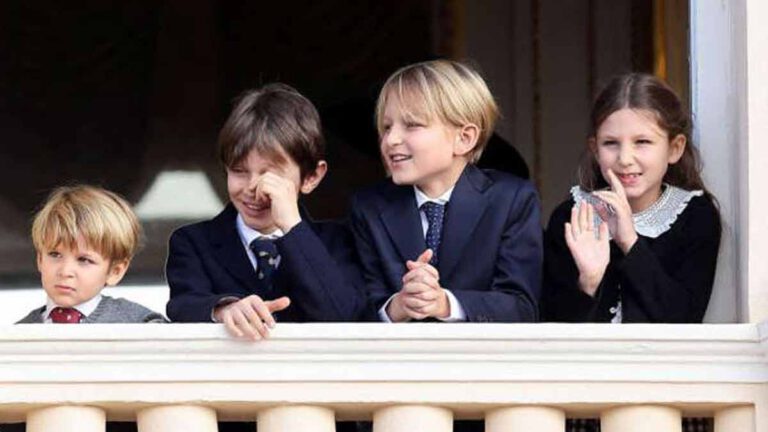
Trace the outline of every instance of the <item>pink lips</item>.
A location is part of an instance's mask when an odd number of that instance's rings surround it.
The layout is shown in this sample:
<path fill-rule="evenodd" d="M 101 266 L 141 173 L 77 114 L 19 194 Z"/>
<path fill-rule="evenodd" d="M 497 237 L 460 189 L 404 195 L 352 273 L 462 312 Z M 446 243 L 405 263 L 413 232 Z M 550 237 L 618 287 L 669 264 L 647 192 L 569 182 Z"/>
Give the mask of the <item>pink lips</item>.
<path fill-rule="evenodd" d="M 55 285 L 55 288 L 59 291 L 66 293 L 70 293 L 75 291 L 75 289 L 71 287 L 63 285 Z"/>
<path fill-rule="evenodd" d="M 640 174 L 617 174 L 617 176 L 621 183 L 625 186 L 633 186 L 637 184 L 639 182 Z"/>

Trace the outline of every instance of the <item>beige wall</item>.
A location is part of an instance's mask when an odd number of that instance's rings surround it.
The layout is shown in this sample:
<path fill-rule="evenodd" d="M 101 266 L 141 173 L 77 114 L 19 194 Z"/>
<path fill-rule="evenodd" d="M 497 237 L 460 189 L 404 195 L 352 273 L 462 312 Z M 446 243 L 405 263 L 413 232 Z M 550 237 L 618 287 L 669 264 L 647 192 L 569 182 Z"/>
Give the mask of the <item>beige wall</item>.
<path fill-rule="evenodd" d="M 742 185 L 742 195 L 746 195 L 745 207 L 741 209 L 746 215 L 748 228 L 741 245 L 743 257 L 747 258 L 744 286 L 749 287 L 748 304 L 748 318 L 750 322 L 758 322 L 768 318 L 768 222 L 768 140 L 768 27 L 765 23 L 768 19 L 768 2 L 761 0 L 746 0 L 747 35 L 747 90 L 743 96 L 747 101 L 747 145 L 746 160 L 741 161 L 747 176 L 747 183 Z"/>

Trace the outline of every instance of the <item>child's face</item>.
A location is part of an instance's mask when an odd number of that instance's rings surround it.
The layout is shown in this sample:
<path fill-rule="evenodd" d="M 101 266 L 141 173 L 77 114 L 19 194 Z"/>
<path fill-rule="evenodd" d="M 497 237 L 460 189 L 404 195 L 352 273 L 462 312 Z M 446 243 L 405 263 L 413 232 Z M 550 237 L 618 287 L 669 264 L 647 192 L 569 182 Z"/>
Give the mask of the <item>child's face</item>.
<path fill-rule="evenodd" d="M 298 199 L 298 190 L 303 192 L 300 167 L 285 154 L 285 161 L 274 161 L 263 157 L 256 151 L 252 151 L 238 163 L 227 169 L 228 194 L 230 199 L 247 226 L 264 234 L 268 234 L 276 230 L 277 226 L 273 217 L 272 204 L 267 196 L 258 192 L 259 180 L 263 174 L 270 172 L 290 181 L 295 185 L 295 196 L 290 197 L 295 203 Z"/>
<path fill-rule="evenodd" d="M 450 126 L 437 119 L 417 119 L 402 110 L 399 100 L 395 97 L 389 97 L 382 116 L 382 129 L 380 139 L 380 149 L 385 165 L 395 184 L 416 185 L 429 196 L 438 196 L 454 185 L 467 162 L 466 158 L 459 155 L 456 146 L 461 139 L 460 128 Z"/>
<path fill-rule="evenodd" d="M 616 111 L 608 116 L 598 128 L 596 137 L 590 144 L 600 167 L 603 178 L 608 179 L 608 170 L 613 170 L 623 187 L 633 212 L 639 212 L 649 207 L 659 198 L 663 179 L 669 165 L 677 162 L 683 154 L 686 139 L 683 135 L 679 135 L 670 141 L 667 132 L 660 128 L 653 113 L 645 110 L 635 110 L 627 108 Z"/>
<path fill-rule="evenodd" d="M 47 294 L 58 306 L 71 307 L 81 304 L 93 298 L 107 285 L 115 285 L 121 280 L 128 266 L 127 262 L 112 262 L 88 246 L 82 239 L 78 239 L 77 246 L 74 250 L 60 244 L 51 249 L 38 251 L 37 258 L 37 264 L 43 287 Z"/>

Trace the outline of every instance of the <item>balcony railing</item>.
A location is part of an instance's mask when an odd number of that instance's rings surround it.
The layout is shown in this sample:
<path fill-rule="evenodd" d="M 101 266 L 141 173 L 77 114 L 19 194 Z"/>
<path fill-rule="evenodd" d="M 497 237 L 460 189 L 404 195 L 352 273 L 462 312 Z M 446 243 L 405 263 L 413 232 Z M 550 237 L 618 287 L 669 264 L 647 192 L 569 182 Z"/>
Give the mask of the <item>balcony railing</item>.
<path fill-rule="evenodd" d="M 250 343 L 230 339 L 221 326 L 210 324 L 53 326 L 49 325 L 5 326 L 0 332 L 0 423 L 27 422 L 27 431 L 103 431 L 105 421 L 137 421 L 139 432 L 216 431 L 218 421 L 258 421 L 259 432 L 294 431 L 331 432 L 337 420 L 373 420 L 375 432 L 451 431 L 453 419 L 484 419 L 486 431 L 563 431 L 566 417 L 601 417 L 603 432 L 681 431 L 681 416 L 714 416 L 716 432 L 768 432 L 768 322 L 761 324 L 714 325 L 416 324 L 279 324 L 268 342 Z"/>

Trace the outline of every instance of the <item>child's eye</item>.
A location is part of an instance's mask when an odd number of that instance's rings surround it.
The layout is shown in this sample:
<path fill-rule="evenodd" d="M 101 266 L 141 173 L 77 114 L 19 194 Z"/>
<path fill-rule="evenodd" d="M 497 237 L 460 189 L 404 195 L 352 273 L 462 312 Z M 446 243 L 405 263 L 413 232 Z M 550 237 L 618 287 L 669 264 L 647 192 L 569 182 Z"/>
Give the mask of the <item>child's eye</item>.
<path fill-rule="evenodd" d="M 61 256 L 61 254 L 57 251 L 50 251 L 46 254 L 50 257 L 53 258 L 57 258 Z"/>
<path fill-rule="evenodd" d="M 422 123 L 410 121 L 405 123 L 406 127 L 410 129 L 422 127 L 424 126 Z"/>
<path fill-rule="evenodd" d="M 82 256 L 84 257 L 78 257 L 78 261 L 85 264 L 95 264 L 95 261 L 92 259 L 88 257 Z"/>
<path fill-rule="evenodd" d="M 638 144 L 651 144 L 652 142 L 651 140 L 643 138 L 636 140 L 637 145 Z"/>
<path fill-rule="evenodd" d="M 618 141 L 614 140 L 606 140 L 602 142 L 603 147 L 604 146 L 611 146 L 618 145 Z"/>
<path fill-rule="evenodd" d="M 237 175 L 241 175 L 245 173 L 245 169 L 244 169 L 241 167 L 234 167 L 229 169 L 229 171 L 233 174 Z"/>

